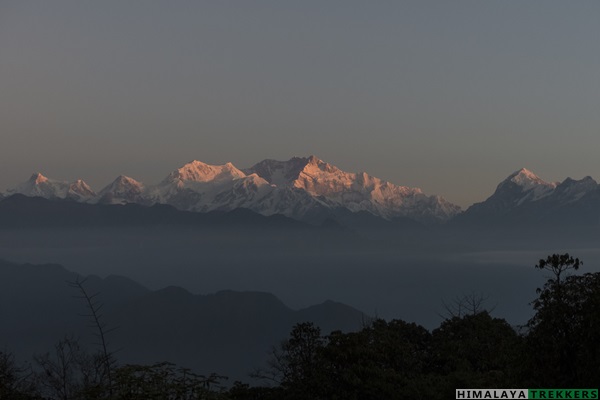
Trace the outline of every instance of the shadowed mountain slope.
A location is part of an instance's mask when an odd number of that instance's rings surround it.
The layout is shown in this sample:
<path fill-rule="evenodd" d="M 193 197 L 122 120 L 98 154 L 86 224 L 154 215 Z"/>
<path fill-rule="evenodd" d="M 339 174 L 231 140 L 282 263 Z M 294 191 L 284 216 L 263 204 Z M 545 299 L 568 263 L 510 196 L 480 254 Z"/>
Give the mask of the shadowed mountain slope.
<path fill-rule="evenodd" d="M 247 373 L 264 363 L 269 349 L 286 337 L 294 323 L 314 320 L 326 333 L 339 328 L 346 331 L 359 329 L 365 317 L 360 311 L 339 303 L 327 302 L 301 310 L 292 310 L 270 293 L 223 291 L 206 295 L 196 295 L 177 287 L 169 287 L 153 292 L 126 278 L 113 276 L 104 279 L 90 275 L 83 284 L 89 295 L 99 293 L 97 300 L 104 304 L 102 317 L 109 327 L 118 327 L 108 336 L 112 348 L 121 362 L 142 363 L 169 361 L 192 368 L 201 373 L 217 372 L 238 379 L 247 378 Z M 81 338 L 83 346 L 94 349 L 94 330 L 89 327 L 89 319 L 80 315 L 87 313 L 84 301 L 73 297 L 80 294 L 66 283 L 77 279 L 77 275 L 56 264 L 38 265 L 26 264 L 22 265 L 0 261 L 0 312 L 3 322 L 0 328 L 0 344 L 25 359 L 36 353 L 48 352 L 55 342 L 68 333 Z"/>

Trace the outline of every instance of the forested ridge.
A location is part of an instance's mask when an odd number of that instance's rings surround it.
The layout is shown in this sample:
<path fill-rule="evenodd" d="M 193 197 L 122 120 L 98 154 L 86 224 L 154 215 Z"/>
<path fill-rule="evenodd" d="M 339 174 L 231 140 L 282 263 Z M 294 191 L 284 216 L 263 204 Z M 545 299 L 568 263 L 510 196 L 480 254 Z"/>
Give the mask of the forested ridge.
<path fill-rule="evenodd" d="M 256 384 L 228 381 L 226 377 L 214 374 L 202 375 L 167 362 L 149 365 L 120 365 L 117 354 L 101 346 L 97 353 L 91 354 L 81 349 L 77 340 L 67 336 L 45 354 L 38 355 L 28 363 L 19 365 L 9 351 L 0 352 L 0 399 L 322 399 L 453 399 L 457 388 L 596 388 L 600 369 L 600 273 L 575 274 L 584 263 L 568 254 L 555 254 L 538 261 L 536 268 L 551 274 L 544 286 L 536 290 L 536 298 L 531 304 L 535 313 L 525 326 L 515 327 L 503 319 L 493 317 L 482 297 L 464 296 L 447 306 L 445 320 L 431 332 L 419 325 L 399 320 L 374 319 L 366 322 L 360 331 L 345 333 L 338 330 L 325 335 L 311 322 L 297 324 L 284 342 L 270 350 L 270 362 L 250 373 Z M 100 317 L 94 316 L 95 306 L 90 305 L 92 326 L 101 335 L 106 332 Z"/>

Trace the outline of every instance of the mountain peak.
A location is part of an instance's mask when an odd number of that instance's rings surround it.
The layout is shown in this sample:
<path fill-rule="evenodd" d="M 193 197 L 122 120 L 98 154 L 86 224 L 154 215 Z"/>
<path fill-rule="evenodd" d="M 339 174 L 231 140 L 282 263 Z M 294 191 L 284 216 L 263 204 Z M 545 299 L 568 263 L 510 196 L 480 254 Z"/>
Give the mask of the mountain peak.
<path fill-rule="evenodd" d="M 198 182 L 205 182 L 222 179 L 236 179 L 246 177 L 245 173 L 238 169 L 231 162 L 221 165 L 211 165 L 197 160 L 193 160 L 174 171 L 166 179 L 170 181 L 176 180 Z"/>
<path fill-rule="evenodd" d="M 556 187 L 556 184 L 547 182 L 542 179 L 531 171 L 525 168 L 521 168 L 520 170 L 516 171 L 507 177 L 504 181 L 499 184 L 498 189 L 504 187 L 509 184 L 514 184 L 520 187 L 524 191 L 528 191 L 537 187 L 553 188 Z"/>
<path fill-rule="evenodd" d="M 30 178 L 29 181 L 33 183 L 38 184 L 49 181 L 47 180 L 49 179 L 40 173 L 38 171 L 37 173 L 33 173 Z"/>
<path fill-rule="evenodd" d="M 125 175 L 120 175 L 113 181 L 112 185 L 126 185 L 139 186 L 143 186 L 140 182 L 132 178 Z"/>
<path fill-rule="evenodd" d="M 308 157 L 293 157 L 286 161 L 280 161 L 272 159 L 266 159 L 244 170 L 245 173 L 249 175 L 254 173 L 264 179 L 271 184 L 277 185 L 288 186 L 292 185 L 294 181 L 298 178 L 300 174 L 309 164 L 316 165 L 320 160 L 315 156 Z"/>
<path fill-rule="evenodd" d="M 476 213 L 493 211 L 494 212 L 509 210 L 526 203 L 534 202 L 546 197 L 553 193 L 557 185 L 556 183 L 549 183 L 543 180 L 531 171 L 525 168 L 521 168 L 510 175 L 498 185 L 495 192 L 488 199 L 481 203 L 477 203 L 470 207 L 467 211 Z"/>
<path fill-rule="evenodd" d="M 540 178 L 534 173 L 528 169 L 526 168 L 521 168 L 510 175 L 509 178 L 514 181 L 516 179 L 522 179 L 539 180 Z"/>
<path fill-rule="evenodd" d="M 87 191 L 91 191 L 91 189 L 88 184 L 84 181 L 80 179 L 78 179 L 73 182 L 69 184 L 69 187 L 74 188 L 79 188 L 83 189 Z"/>
<path fill-rule="evenodd" d="M 305 159 L 307 160 L 307 163 L 311 164 L 315 164 L 315 165 L 319 163 L 323 163 L 323 161 L 316 156 L 315 155 L 311 155 Z"/>
<path fill-rule="evenodd" d="M 68 187 L 66 197 L 72 199 L 77 200 L 81 200 L 81 201 L 90 199 L 96 196 L 96 194 L 89 185 L 87 185 L 83 180 L 79 179 L 69 184 L 68 183 Z"/>
<path fill-rule="evenodd" d="M 114 204 L 139 203 L 144 203 L 144 199 L 141 197 L 144 190 L 144 185 L 140 182 L 134 179 L 124 175 L 119 175 L 116 179 L 99 192 L 96 202 L 104 204 Z"/>
<path fill-rule="evenodd" d="M 367 211 L 375 215 L 387 218 L 402 216 L 409 216 L 422 220 L 444 220 L 457 213 L 459 208 L 438 197 L 424 195 L 420 189 L 395 185 L 364 173 L 359 174 L 345 171 L 320 159 L 314 155 L 306 157 L 293 157 L 286 161 L 264 160 L 245 170 L 246 174 L 255 173 L 274 186 L 304 192 L 326 207 L 335 208 L 339 207 L 346 208 L 352 212 Z"/>
<path fill-rule="evenodd" d="M 237 168 L 230 162 L 220 165 L 211 165 L 198 160 L 193 160 L 174 170 L 159 184 L 146 187 L 134 179 L 121 175 L 97 194 L 82 181 L 62 182 L 50 180 L 39 174 L 34 174 L 29 181 L 8 192 L 51 198 L 67 198 L 83 202 L 109 204 L 137 203 L 150 205 L 158 203 L 171 205 L 182 210 L 205 212 L 215 210 L 232 210 L 238 208 L 247 208 L 265 215 L 281 214 L 300 219 L 317 220 L 323 216 L 344 209 L 350 212 L 367 212 L 386 219 L 405 217 L 427 222 L 446 220 L 460 211 L 458 207 L 447 202 L 438 196 L 427 196 L 419 189 L 395 185 L 364 173 L 346 172 L 314 155 L 303 157 L 293 157 L 286 161 L 266 159 L 243 171 Z"/>
<path fill-rule="evenodd" d="M 305 163 L 304 168 L 299 172 L 311 175 L 315 173 L 338 173 L 347 174 L 341 170 L 333 165 L 326 162 L 313 155 L 309 156 L 309 157 L 300 159 Z"/>
<path fill-rule="evenodd" d="M 564 204 L 567 203 L 572 203 L 580 199 L 587 194 L 592 192 L 598 189 L 598 183 L 594 179 L 589 176 L 587 176 L 579 180 L 576 180 L 569 177 L 559 184 L 557 186 L 555 192 L 556 197 Z"/>
<path fill-rule="evenodd" d="M 99 193 L 105 192 L 108 190 L 115 190 L 116 188 L 129 187 L 143 187 L 142 183 L 132 178 L 125 175 L 120 175 Z"/>
<path fill-rule="evenodd" d="M 31 197 L 42 197 L 50 199 L 70 199 L 80 201 L 86 201 L 95 195 L 94 191 L 81 179 L 71 182 L 53 180 L 46 177 L 39 172 L 31 175 L 29 180 L 7 191 L 7 193 L 14 194 L 22 194 Z"/>

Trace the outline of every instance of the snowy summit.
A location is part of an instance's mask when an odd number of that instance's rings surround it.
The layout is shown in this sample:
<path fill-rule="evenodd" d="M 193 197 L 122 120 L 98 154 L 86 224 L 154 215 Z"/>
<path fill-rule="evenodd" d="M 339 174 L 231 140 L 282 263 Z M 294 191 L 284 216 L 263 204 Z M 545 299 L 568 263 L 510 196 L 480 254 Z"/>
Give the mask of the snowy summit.
<path fill-rule="evenodd" d="M 265 215 L 281 214 L 301 220 L 307 220 L 343 209 L 353 212 L 364 211 L 386 219 L 404 217 L 424 222 L 438 222 L 447 220 L 460 212 L 460 208 L 438 196 L 428 196 L 419 189 L 396 185 L 364 173 L 346 172 L 314 156 L 304 157 L 294 157 L 286 161 L 264 160 L 246 169 L 239 169 L 231 163 L 212 165 L 194 160 L 173 171 L 157 185 L 147 186 L 129 177 L 120 176 L 96 195 L 82 180 L 70 183 L 49 180 L 39 174 L 8 192 L 55 199 L 60 198 L 92 203 L 115 204 L 136 203 L 148 205 L 159 203 L 172 205 L 181 210 L 205 212 L 215 210 L 229 211 L 238 208 L 246 208 Z"/>

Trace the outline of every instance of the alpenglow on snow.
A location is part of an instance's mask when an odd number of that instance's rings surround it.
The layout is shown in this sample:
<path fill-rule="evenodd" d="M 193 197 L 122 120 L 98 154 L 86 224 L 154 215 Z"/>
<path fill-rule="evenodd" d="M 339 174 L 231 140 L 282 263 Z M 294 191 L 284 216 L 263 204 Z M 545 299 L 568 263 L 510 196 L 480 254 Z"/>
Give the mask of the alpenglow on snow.
<path fill-rule="evenodd" d="M 295 157 L 286 161 L 264 160 L 247 169 L 239 169 L 229 162 L 223 165 L 211 165 L 198 161 L 192 161 L 177 169 L 156 185 L 145 185 L 131 178 L 122 175 L 96 194 L 84 181 L 66 182 L 51 180 L 38 173 L 26 182 L 8 191 L 8 195 L 19 193 L 29 196 L 38 196 L 50 199 L 69 199 L 86 203 L 117 204 L 135 203 L 145 205 L 168 204 L 185 211 L 206 212 L 216 210 L 228 211 L 238 208 L 246 208 L 264 215 L 282 214 L 296 219 L 309 221 L 337 210 L 356 212 L 362 211 L 387 219 L 403 217 L 422 222 L 444 222 L 461 211 L 459 207 L 438 196 L 425 195 L 420 189 L 396 185 L 364 173 L 354 173 L 346 172 L 313 156 L 307 157 Z"/>

